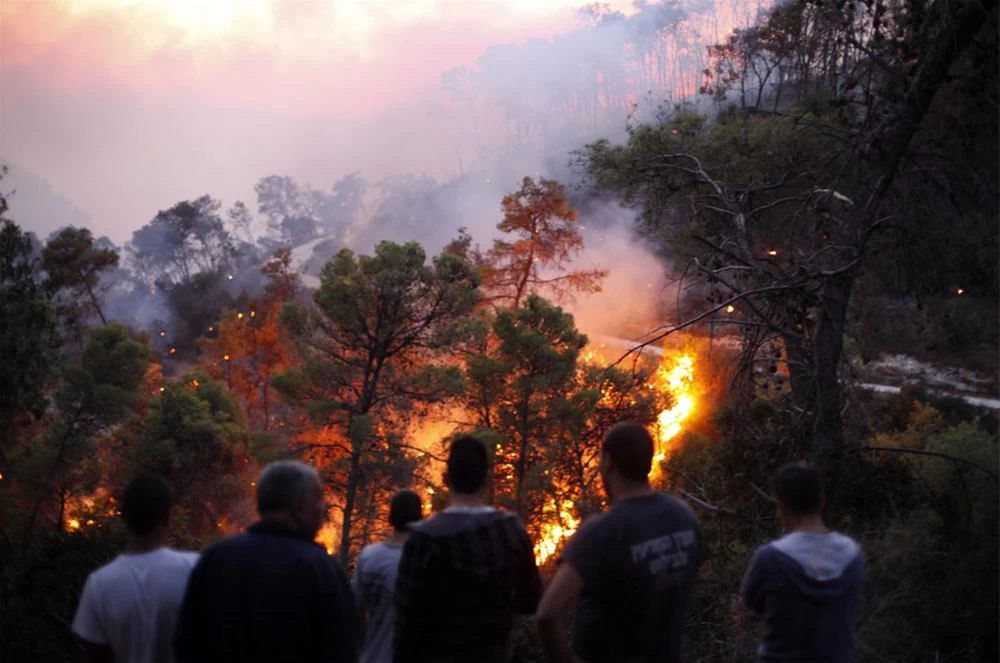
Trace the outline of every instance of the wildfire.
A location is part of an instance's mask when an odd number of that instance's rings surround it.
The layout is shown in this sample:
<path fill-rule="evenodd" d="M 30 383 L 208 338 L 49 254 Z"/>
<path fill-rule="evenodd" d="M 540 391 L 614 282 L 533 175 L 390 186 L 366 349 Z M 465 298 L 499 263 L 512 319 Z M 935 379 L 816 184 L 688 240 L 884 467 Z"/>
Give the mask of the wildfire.
<path fill-rule="evenodd" d="M 653 434 L 656 445 L 652 474 L 654 480 L 660 477 L 662 472 L 660 465 L 668 456 L 671 442 L 683 429 L 684 424 L 694 411 L 697 401 L 695 387 L 695 357 L 691 354 L 672 354 L 668 352 L 664 355 L 649 387 L 662 394 L 668 394 L 672 397 L 673 405 L 659 413 Z M 572 501 L 551 499 L 543 510 L 542 519 L 544 523 L 534 549 L 536 563 L 540 566 L 546 563 L 556 553 L 562 542 L 576 532 L 581 522 L 574 514 L 574 505 Z M 599 359 L 599 350 L 588 349 L 584 356 L 584 362 L 593 363 Z M 614 395 L 605 391 L 604 398 L 610 398 Z"/>
<path fill-rule="evenodd" d="M 332 555 L 336 548 L 336 544 L 339 534 L 335 525 L 328 522 L 320 529 L 316 537 L 316 541 L 324 547 L 328 554 Z"/>
<path fill-rule="evenodd" d="M 117 515 L 118 513 L 113 497 L 110 497 L 103 488 L 94 493 L 86 496 L 68 498 L 65 506 L 66 512 L 63 521 L 63 529 L 67 532 L 79 532 L 92 527 L 101 528 L 104 521 Z"/>
<path fill-rule="evenodd" d="M 552 499 L 543 511 L 543 515 L 547 521 L 543 526 L 537 542 L 534 547 L 535 562 L 540 566 L 550 559 L 558 548 L 561 541 L 571 536 L 578 528 L 581 521 L 573 515 L 574 506 L 572 500 L 561 500 L 561 508 L 557 507 L 556 500 Z"/>
<path fill-rule="evenodd" d="M 654 478 L 659 475 L 659 463 L 666 459 L 670 441 L 682 430 L 683 423 L 688 419 L 696 406 L 692 388 L 694 383 L 694 358 L 690 355 L 684 354 L 675 358 L 665 357 L 657 372 L 656 378 L 659 388 L 673 396 L 674 405 L 658 414 L 656 436 L 657 448 L 655 452 L 653 474 Z"/>

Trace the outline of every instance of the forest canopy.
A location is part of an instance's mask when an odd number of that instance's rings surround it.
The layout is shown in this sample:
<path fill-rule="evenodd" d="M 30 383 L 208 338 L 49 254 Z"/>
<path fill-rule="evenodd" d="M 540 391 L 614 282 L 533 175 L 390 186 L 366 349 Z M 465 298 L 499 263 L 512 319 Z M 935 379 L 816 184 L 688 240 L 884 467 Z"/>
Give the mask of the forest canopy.
<path fill-rule="evenodd" d="M 259 178 L 251 205 L 201 194 L 152 213 L 123 247 L 71 225 L 42 239 L 20 227 L 0 197 L 0 656 L 13 661 L 64 658 L 76 651 L 68 625 L 86 574 L 118 553 L 125 538 L 117 507 L 123 485 L 140 473 L 161 474 L 178 490 L 172 543 L 195 550 L 252 523 L 256 473 L 272 459 L 295 457 L 317 466 L 332 510 L 318 540 L 349 569 L 361 548 L 385 535 L 388 498 L 398 488 L 413 488 L 433 511 L 447 502 L 442 459 L 453 435 L 473 432 L 493 456 L 488 499 L 522 518 L 546 574 L 581 521 L 608 506 L 597 471 L 601 437 L 618 420 L 641 422 L 657 439 L 653 486 L 681 496 L 699 513 L 707 552 L 686 624 L 689 661 L 742 661 L 753 655 L 757 634 L 732 603 L 753 549 L 779 532 L 767 481 L 787 461 L 811 459 L 824 473 L 830 525 L 857 538 L 865 550 L 867 579 L 858 660 L 983 660 L 997 658 L 998 432 L 996 399 L 998 324 L 998 51 L 996 3 L 990 0 L 794 0 L 778 5 L 696 56 L 702 72 L 685 97 L 665 99 L 654 115 L 640 117 L 628 109 L 631 90 L 675 84 L 665 54 L 681 47 L 673 3 L 645 3 L 630 17 L 593 4 L 581 16 L 614 39 L 591 86 L 541 105 L 553 81 L 489 75 L 548 47 L 537 43 L 490 51 L 473 67 L 448 72 L 449 90 L 473 109 L 513 85 L 524 86 L 523 104 L 506 110 L 516 119 L 518 141 L 545 140 L 562 122 L 595 125 L 605 111 L 628 118 L 625 139 L 595 138 L 570 153 L 575 182 L 519 174 L 496 205 L 489 242 L 480 245 L 453 203 L 492 173 L 463 173 L 450 183 L 411 173 L 370 182 L 356 170 L 321 188 L 276 173 Z M 660 275 L 638 274 L 648 288 L 619 289 L 615 276 L 640 271 L 639 254 L 654 254 Z M 933 376 L 891 372 L 907 362 L 970 378 L 978 392 Z M 519 625 L 513 645 L 515 660 L 542 660 L 532 629 Z M 631 238 L 625 257 L 602 252 L 604 236 L 619 232 Z M 560 82 L 584 75 L 569 57 Z M 579 55 L 587 46 L 570 35 L 560 43 Z M 599 332 L 583 321 L 604 318 Z"/>

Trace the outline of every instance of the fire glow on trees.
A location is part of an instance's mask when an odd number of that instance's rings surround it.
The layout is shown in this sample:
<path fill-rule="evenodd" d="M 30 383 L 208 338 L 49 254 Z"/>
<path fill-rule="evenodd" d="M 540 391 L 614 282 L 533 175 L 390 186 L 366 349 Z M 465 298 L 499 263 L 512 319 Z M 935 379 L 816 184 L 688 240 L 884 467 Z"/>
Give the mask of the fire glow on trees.
<path fill-rule="evenodd" d="M 648 386 L 660 394 L 669 396 L 673 404 L 659 413 L 653 432 L 655 446 L 651 478 L 654 482 L 662 476 L 661 464 L 669 456 L 672 441 L 683 429 L 684 424 L 695 410 L 697 400 L 695 380 L 695 355 L 690 352 L 674 353 L 666 352 Z M 550 499 L 543 511 L 543 518 L 546 522 L 542 526 L 540 535 L 534 547 L 536 562 L 540 567 L 552 558 L 563 542 L 575 533 L 582 521 L 574 514 L 573 501 Z M 588 362 L 596 362 L 600 353 L 589 349 L 583 359 Z M 608 399 L 614 395 L 606 391 L 601 398 Z"/>

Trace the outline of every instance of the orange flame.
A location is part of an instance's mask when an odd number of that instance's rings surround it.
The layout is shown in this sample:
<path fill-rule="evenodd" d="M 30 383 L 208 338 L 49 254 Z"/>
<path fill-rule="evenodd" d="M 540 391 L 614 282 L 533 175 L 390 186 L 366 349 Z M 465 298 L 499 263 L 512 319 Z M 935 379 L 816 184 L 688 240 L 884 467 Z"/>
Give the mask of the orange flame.
<path fill-rule="evenodd" d="M 659 465 L 667 457 L 670 447 L 669 442 L 681 432 L 684 423 L 691 415 L 695 407 L 695 398 L 693 393 L 694 375 L 694 359 L 691 355 L 686 354 L 673 358 L 665 356 L 656 374 L 657 386 L 661 392 L 665 391 L 673 396 L 674 405 L 658 414 L 656 436 L 657 448 L 654 455 L 653 478 L 658 478 L 661 473 Z"/>
<path fill-rule="evenodd" d="M 662 476 L 661 464 L 669 455 L 671 442 L 683 429 L 684 424 L 695 410 L 697 399 L 695 388 L 695 357 L 691 354 L 673 355 L 666 352 L 649 386 L 662 394 L 668 394 L 672 397 L 673 405 L 659 413 L 653 434 L 656 444 L 653 467 L 651 477 L 654 481 Z M 551 559 L 563 542 L 575 533 L 581 521 L 574 513 L 575 509 L 572 501 L 551 499 L 543 510 L 543 524 L 534 551 L 536 562 L 540 567 Z M 584 354 L 584 363 L 594 363 L 599 360 L 599 353 L 589 348 Z M 613 397 L 609 390 L 604 393 L 604 399 Z"/>
<path fill-rule="evenodd" d="M 339 534 L 336 526 L 332 523 L 328 523 L 323 524 L 316 537 L 316 541 L 322 545 L 330 555 L 334 554 Z"/>
<path fill-rule="evenodd" d="M 535 562 L 540 566 L 550 559 L 557 550 L 562 540 L 571 536 L 579 528 L 580 520 L 572 514 L 574 507 L 572 500 L 562 500 L 561 508 L 557 507 L 555 499 L 551 499 L 544 509 L 543 513 L 547 522 L 542 527 L 541 533 L 534 547 Z"/>

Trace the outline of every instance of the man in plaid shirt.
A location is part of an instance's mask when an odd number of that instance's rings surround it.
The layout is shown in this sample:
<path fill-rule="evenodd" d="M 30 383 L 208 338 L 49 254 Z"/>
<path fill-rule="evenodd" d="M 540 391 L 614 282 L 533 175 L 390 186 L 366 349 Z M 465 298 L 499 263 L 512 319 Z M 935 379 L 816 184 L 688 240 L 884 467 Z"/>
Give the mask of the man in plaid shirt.
<path fill-rule="evenodd" d="M 514 613 L 531 615 L 537 606 L 542 589 L 531 543 L 517 516 L 486 506 L 482 495 L 490 465 L 483 443 L 472 437 L 460 437 L 452 443 L 447 464 L 447 479 L 451 492 L 450 506 L 435 516 L 411 527 L 399 566 L 395 597 L 397 619 L 394 641 L 394 663 L 501 663 L 507 659 L 509 633 Z"/>

